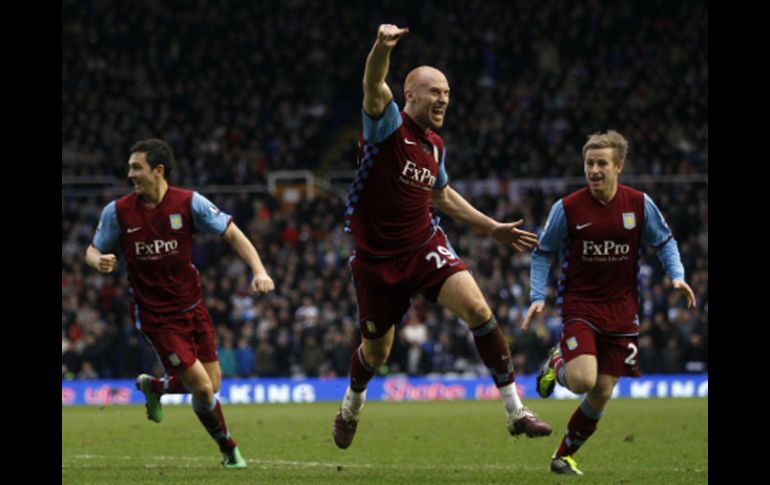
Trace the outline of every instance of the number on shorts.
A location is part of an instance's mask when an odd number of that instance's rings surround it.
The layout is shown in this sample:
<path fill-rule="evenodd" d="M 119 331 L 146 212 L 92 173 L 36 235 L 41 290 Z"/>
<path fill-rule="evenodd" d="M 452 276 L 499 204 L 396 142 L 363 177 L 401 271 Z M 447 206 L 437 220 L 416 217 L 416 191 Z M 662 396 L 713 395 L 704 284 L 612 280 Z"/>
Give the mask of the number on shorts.
<path fill-rule="evenodd" d="M 437 248 L 437 252 L 433 251 L 427 254 L 425 259 L 428 260 L 434 259 L 438 270 L 441 268 L 447 263 L 447 260 L 453 260 L 457 257 L 449 250 L 445 247 L 438 245 Z M 443 259 L 438 253 L 446 257 L 448 259 Z"/>
<path fill-rule="evenodd" d="M 638 349 L 635 344 L 629 342 L 628 347 L 630 350 L 630 355 L 625 359 L 625 363 L 628 365 L 632 366 L 636 365 L 636 356 L 638 352 Z"/>

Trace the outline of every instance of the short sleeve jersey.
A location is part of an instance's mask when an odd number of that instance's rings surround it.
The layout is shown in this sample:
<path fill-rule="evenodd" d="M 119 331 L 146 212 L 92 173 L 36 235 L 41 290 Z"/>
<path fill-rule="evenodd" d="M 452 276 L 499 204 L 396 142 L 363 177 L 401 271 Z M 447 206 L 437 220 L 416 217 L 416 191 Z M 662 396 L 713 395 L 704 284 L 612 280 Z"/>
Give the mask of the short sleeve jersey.
<path fill-rule="evenodd" d="M 449 181 L 444 167 L 446 151 L 443 141 L 435 132 L 422 130 L 406 113 L 399 111 L 395 102 L 391 101 L 379 119 L 373 119 L 363 110 L 363 133 L 359 140 L 358 171 L 350 189 L 345 217 L 347 231 L 352 234 L 356 249 L 380 258 L 405 254 L 417 249 L 426 243 L 436 231 L 436 222 L 431 218 L 431 190 L 445 188 Z"/>
<path fill-rule="evenodd" d="M 108 204 L 103 210 L 92 244 L 102 252 L 112 252 L 119 247 L 126 262 L 134 302 L 145 310 L 160 314 L 186 310 L 196 305 L 201 299 L 199 274 L 192 262 L 193 233 L 222 235 L 233 219 L 204 197 L 196 192 L 170 187 L 157 207 L 149 208 L 134 192 Z"/>

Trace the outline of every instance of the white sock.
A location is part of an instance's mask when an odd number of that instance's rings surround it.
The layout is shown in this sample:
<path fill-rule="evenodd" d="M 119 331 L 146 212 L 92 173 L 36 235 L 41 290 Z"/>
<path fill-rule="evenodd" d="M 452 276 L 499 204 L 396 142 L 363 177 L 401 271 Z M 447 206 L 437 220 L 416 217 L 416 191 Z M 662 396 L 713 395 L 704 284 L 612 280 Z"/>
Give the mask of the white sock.
<path fill-rule="evenodd" d="M 348 385 L 342 403 L 342 415 L 344 419 L 348 420 L 352 418 L 356 418 L 364 404 L 366 396 L 366 389 L 360 393 L 354 392 Z"/>
<path fill-rule="evenodd" d="M 516 386 L 515 382 L 507 385 L 500 388 L 499 389 L 500 394 L 504 404 L 506 411 L 509 415 L 519 410 L 524 406 L 520 399 L 516 390 Z"/>

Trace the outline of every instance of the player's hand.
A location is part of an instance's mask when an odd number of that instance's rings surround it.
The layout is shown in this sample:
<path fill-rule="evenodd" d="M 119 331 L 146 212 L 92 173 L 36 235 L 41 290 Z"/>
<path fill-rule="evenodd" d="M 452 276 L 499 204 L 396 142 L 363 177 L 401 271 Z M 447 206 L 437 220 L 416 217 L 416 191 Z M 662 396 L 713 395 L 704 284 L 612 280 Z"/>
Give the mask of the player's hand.
<path fill-rule="evenodd" d="M 109 273 L 115 270 L 117 266 L 117 257 L 113 254 L 103 254 L 99 256 L 97 268 L 99 272 L 104 273 Z"/>
<path fill-rule="evenodd" d="M 672 283 L 674 288 L 684 294 L 687 300 L 688 308 L 693 308 L 696 303 L 694 293 L 687 283 L 682 280 L 674 280 Z"/>
<path fill-rule="evenodd" d="M 250 287 L 251 291 L 259 295 L 274 290 L 274 283 L 272 279 L 266 274 L 258 274 L 253 277 Z"/>
<path fill-rule="evenodd" d="M 523 320 L 521 327 L 522 330 L 528 330 L 530 322 L 535 313 L 541 313 L 544 308 L 544 301 L 536 301 L 531 304 Z"/>
<path fill-rule="evenodd" d="M 537 243 L 537 235 L 530 232 L 517 229 L 523 222 L 523 218 L 512 223 L 498 224 L 491 232 L 492 237 L 503 244 L 509 246 L 516 251 L 521 252 L 534 248 Z"/>
<path fill-rule="evenodd" d="M 409 28 L 400 28 L 395 25 L 389 24 L 383 24 L 379 26 L 376 42 L 389 48 L 393 48 L 402 37 L 406 36 L 409 32 Z"/>

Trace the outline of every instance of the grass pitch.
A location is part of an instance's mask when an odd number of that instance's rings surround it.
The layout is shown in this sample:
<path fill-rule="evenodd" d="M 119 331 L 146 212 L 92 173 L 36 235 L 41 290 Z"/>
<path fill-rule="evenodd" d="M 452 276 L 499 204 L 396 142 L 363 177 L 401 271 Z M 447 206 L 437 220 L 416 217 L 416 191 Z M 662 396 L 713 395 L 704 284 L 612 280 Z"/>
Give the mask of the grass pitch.
<path fill-rule="evenodd" d="M 699 484 L 708 482 L 708 399 L 615 399 L 609 404 L 596 432 L 575 457 L 585 476 L 568 478 L 549 472 L 550 457 L 559 444 L 566 425 L 579 400 L 530 400 L 526 403 L 555 428 L 552 435 L 545 438 L 512 438 L 507 433 L 502 403 L 495 401 L 417 402 L 368 402 L 363 410 L 357 436 L 348 450 L 337 450 L 330 434 L 338 403 L 238 405 L 223 405 L 230 429 L 250 467 L 244 470 L 224 470 L 219 463 L 220 454 L 188 405 L 166 406 L 164 423 L 158 424 L 146 420 L 143 406 L 62 407 L 62 484 L 231 484 L 252 483 L 279 484 L 483 484 L 490 483 L 550 484 L 581 483 L 602 484 Z"/>

